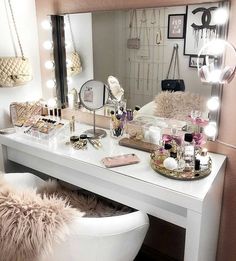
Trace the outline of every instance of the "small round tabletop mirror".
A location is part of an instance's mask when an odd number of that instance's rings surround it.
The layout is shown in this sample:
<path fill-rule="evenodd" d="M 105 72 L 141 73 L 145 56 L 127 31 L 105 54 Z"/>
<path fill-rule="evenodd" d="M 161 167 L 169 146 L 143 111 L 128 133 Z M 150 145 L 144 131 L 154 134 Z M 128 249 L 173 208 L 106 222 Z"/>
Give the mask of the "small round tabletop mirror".
<path fill-rule="evenodd" d="M 93 137 L 99 138 L 107 136 L 105 131 L 100 129 L 96 129 L 95 115 L 95 111 L 101 108 L 106 104 L 108 99 L 109 93 L 108 87 L 102 82 L 94 80 L 89 80 L 83 84 L 80 90 L 79 95 L 80 101 L 83 106 L 87 109 L 91 111 L 93 111 L 94 115 L 93 129 L 87 130 L 86 133 Z"/>

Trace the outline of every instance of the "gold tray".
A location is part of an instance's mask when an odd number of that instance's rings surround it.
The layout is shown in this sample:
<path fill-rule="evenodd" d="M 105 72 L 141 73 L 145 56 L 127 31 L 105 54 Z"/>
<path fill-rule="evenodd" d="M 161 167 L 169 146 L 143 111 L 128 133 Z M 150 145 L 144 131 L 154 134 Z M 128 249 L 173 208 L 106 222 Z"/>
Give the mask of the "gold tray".
<path fill-rule="evenodd" d="M 151 159 L 150 163 L 152 168 L 157 172 L 165 177 L 177 180 L 187 181 L 198 180 L 207 177 L 211 172 L 212 167 L 212 163 L 211 159 L 209 160 L 208 167 L 207 169 L 191 172 L 170 170 L 166 169 L 163 165 L 158 165 L 154 163 L 153 159 Z"/>

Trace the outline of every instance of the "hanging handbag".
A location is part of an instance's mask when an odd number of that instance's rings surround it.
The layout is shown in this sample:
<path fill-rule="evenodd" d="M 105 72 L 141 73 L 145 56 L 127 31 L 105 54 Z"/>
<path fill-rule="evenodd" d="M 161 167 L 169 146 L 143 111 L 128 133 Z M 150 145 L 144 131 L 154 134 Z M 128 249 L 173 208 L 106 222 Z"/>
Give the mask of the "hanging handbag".
<path fill-rule="evenodd" d="M 127 41 L 127 48 L 130 49 L 139 49 L 140 47 L 140 38 L 138 36 L 137 18 L 137 13 L 136 9 L 132 9 L 134 10 L 131 10 L 130 16 L 129 33 L 129 37 Z M 132 35 L 133 27 L 136 32 L 133 38 Z M 133 20 L 135 20 L 135 26 L 134 28 L 133 25 Z"/>
<path fill-rule="evenodd" d="M 32 69 L 29 62 L 28 58 L 25 57 L 23 51 L 16 25 L 12 8 L 10 0 L 8 0 L 9 8 L 11 13 L 11 17 L 13 22 L 14 28 L 16 35 L 21 54 L 21 56 L 17 56 L 13 57 L 0 57 L 0 87 L 13 87 L 21 85 L 23 85 L 28 82 L 32 80 Z"/>
<path fill-rule="evenodd" d="M 165 80 L 162 80 L 161 84 L 162 88 L 162 91 L 174 91 L 172 92 L 181 91 L 185 91 L 185 87 L 184 80 L 182 79 L 180 79 L 179 62 L 178 50 L 178 46 L 176 43 L 173 48 L 172 56 L 168 70 L 167 76 Z M 174 60 L 173 79 L 169 79 L 169 76 L 171 68 L 173 63 L 173 58 Z M 176 68 L 177 66 L 178 77 L 179 78 L 175 79 L 175 74 Z"/>
<path fill-rule="evenodd" d="M 73 46 L 73 51 L 66 54 L 67 58 L 67 61 L 69 61 L 67 65 L 67 76 L 73 76 L 77 75 L 82 72 L 82 66 L 80 56 L 76 49 L 74 38 L 73 36 L 71 24 L 70 17 L 71 16 L 67 15 L 69 26 L 70 33 L 71 37 L 71 39 Z"/>

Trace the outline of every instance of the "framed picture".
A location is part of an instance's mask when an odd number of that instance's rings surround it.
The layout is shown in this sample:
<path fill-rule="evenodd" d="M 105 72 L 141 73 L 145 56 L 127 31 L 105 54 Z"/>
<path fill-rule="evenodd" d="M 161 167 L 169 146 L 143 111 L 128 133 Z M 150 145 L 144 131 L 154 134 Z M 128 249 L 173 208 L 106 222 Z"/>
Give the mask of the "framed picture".
<path fill-rule="evenodd" d="M 184 47 L 184 55 L 197 55 L 204 44 L 211 40 L 215 39 L 217 37 L 216 30 L 217 32 L 217 27 L 212 18 L 219 5 L 218 3 L 207 4 L 201 3 L 203 4 L 188 5 L 186 11 L 186 29 Z M 206 55 L 203 52 L 202 55 Z"/>
<path fill-rule="evenodd" d="M 185 35 L 185 14 L 172 14 L 168 15 L 168 33 L 167 35 L 168 39 L 183 39 Z"/>
<path fill-rule="evenodd" d="M 197 68 L 197 62 L 198 56 L 196 55 L 191 55 L 189 58 L 189 67 L 192 68 Z M 199 65 L 200 67 L 206 64 L 205 61 L 205 56 L 200 56 L 199 59 Z"/>

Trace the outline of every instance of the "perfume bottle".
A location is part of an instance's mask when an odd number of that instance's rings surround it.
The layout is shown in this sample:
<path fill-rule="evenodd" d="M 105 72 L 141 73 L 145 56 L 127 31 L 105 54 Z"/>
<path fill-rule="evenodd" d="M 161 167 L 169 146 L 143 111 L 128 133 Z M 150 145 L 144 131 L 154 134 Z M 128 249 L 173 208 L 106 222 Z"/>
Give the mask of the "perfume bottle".
<path fill-rule="evenodd" d="M 75 116 L 72 116 L 72 118 L 69 123 L 70 129 L 70 134 L 74 133 L 75 131 Z"/>
<path fill-rule="evenodd" d="M 201 152 L 196 157 L 199 161 L 200 159 L 200 167 L 201 169 L 205 169 L 208 168 L 209 161 L 209 157 L 208 152 L 206 148 L 203 148 Z"/>
<path fill-rule="evenodd" d="M 151 158 L 154 160 L 155 164 L 159 165 L 163 164 L 164 160 L 169 157 L 169 153 L 168 151 L 163 148 L 165 147 L 160 147 L 160 148 L 151 154 Z"/>
<path fill-rule="evenodd" d="M 183 158 L 185 162 L 185 171 L 194 171 L 195 167 L 195 149 L 193 139 L 193 135 L 190 133 L 186 133 L 184 137 L 183 152 Z"/>

